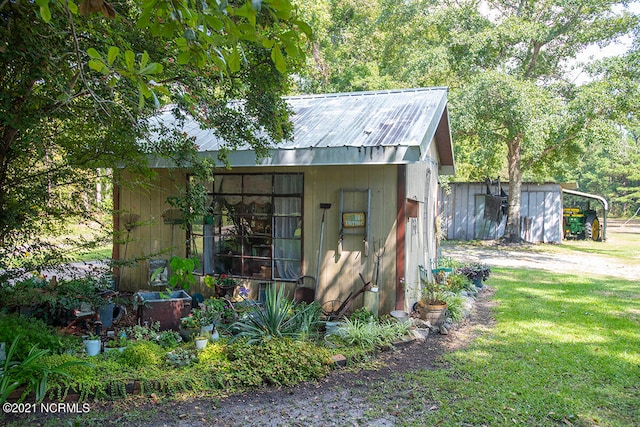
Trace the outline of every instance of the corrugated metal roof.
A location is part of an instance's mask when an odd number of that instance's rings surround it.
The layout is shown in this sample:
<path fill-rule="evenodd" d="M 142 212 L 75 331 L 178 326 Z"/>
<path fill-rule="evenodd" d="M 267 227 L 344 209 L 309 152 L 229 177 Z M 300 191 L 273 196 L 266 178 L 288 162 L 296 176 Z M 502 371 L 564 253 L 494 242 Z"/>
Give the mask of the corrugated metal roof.
<path fill-rule="evenodd" d="M 287 101 L 295 113 L 290 117 L 294 127 L 294 139 L 277 144 L 268 158 L 259 160 L 258 165 L 301 165 L 375 163 L 407 163 L 422 160 L 437 131 L 447 140 L 438 144 L 439 149 L 450 149 L 452 154 L 447 111 L 447 88 L 421 88 L 403 90 L 345 93 L 288 97 Z M 193 120 L 187 120 L 181 129 L 195 138 L 201 152 L 215 156 L 224 142 L 215 136 L 211 130 L 203 129 Z M 228 159 L 232 166 L 256 166 L 256 160 L 250 147 L 232 152 Z M 176 122 L 171 113 L 167 110 L 158 119 L 169 126 Z"/>

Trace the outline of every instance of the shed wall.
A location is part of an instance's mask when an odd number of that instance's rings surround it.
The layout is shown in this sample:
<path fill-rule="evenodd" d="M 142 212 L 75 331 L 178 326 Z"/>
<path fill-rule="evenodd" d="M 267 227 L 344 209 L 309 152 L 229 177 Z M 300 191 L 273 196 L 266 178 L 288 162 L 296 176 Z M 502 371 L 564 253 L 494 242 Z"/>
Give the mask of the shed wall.
<path fill-rule="evenodd" d="M 397 165 L 364 165 L 351 167 L 328 166 L 320 167 L 285 167 L 235 168 L 229 173 L 286 172 L 304 172 L 304 187 L 303 274 L 316 275 L 322 216 L 321 203 L 331 203 L 331 208 L 326 211 L 324 236 L 319 279 L 317 283 L 316 299 L 321 302 L 332 300 L 344 300 L 350 292 L 356 292 L 362 284 L 359 273 L 368 281 L 373 280 L 376 268 L 375 250 L 384 247 L 386 250 L 380 260 L 379 275 L 379 309 L 382 314 L 395 309 L 396 263 Z M 131 266 L 121 269 L 120 290 L 135 291 L 148 288 L 149 266 L 148 257 L 169 259 L 171 255 L 185 256 L 186 231 L 178 225 L 163 224 L 162 213 L 171 207 L 165 202 L 168 195 L 178 195 L 180 190 L 185 188 L 186 174 L 159 168 L 157 179 L 147 189 L 123 187 L 119 189 L 120 212 L 140 214 L 141 225 L 131 230 L 128 243 L 119 245 L 120 258 L 136 259 Z M 369 252 L 367 257 L 364 248 L 364 235 L 347 235 L 343 241 L 342 252 L 338 254 L 337 245 L 340 226 L 340 188 L 351 189 L 371 189 Z M 357 195 L 346 193 L 345 204 L 358 205 Z M 246 284 L 257 294 L 257 282 L 247 280 Z M 362 306 L 364 299 L 361 295 L 354 303 L 355 308 Z M 194 291 L 206 293 L 207 289 L 195 286 Z M 293 291 L 295 284 L 286 284 Z"/>
<path fill-rule="evenodd" d="M 405 271 L 402 276 L 405 280 L 405 298 L 404 311 L 410 311 L 416 301 L 420 298 L 421 288 L 418 266 L 424 266 L 428 271 L 437 264 L 437 252 L 435 234 L 438 193 L 438 164 L 428 158 L 426 162 L 415 164 L 407 165 L 406 182 L 406 197 L 409 204 L 416 203 L 418 208 L 415 217 L 408 208 L 405 220 Z"/>
<path fill-rule="evenodd" d="M 442 218 L 443 231 L 448 240 L 471 240 L 483 238 L 495 239 L 502 237 L 504 230 L 504 216 L 502 223 L 489 223 L 484 217 L 484 196 L 486 192 L 486 187 L 484 183 L 451 183 L 448 191 L 440 190 L 439 212 Z M 560 185 L 555 184 L 523 184 L 522 189 L 521 207 L 522 237 L 524 241 L 532 243 L 560 243 L 562 239 L 562 201 Z M 506 184 L 503 188 L 507 189 Z"/>

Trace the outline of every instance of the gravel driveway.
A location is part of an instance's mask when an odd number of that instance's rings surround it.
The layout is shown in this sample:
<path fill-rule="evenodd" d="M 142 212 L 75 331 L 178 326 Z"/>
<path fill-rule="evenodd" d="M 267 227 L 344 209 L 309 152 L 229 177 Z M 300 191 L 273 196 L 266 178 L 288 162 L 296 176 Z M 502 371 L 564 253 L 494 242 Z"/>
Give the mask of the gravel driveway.
<path fill-rule="evenodd" d="M 640 246 L 636 257 L 637 261 L 633 265 L 625 264 L 614 258 L 598 253 L 590 253 L 586 242 L 576 242 L 575 253 L 568 253 L 564 252 L 560 255 L 552 250 L 550 251 L 542 245 L 519 246 L 497 245 L 491 242 L 486 242 L 481 244 L 473 244 L 465 243 L 453 244 L 445 243 L 442 247 L 442 256 L 449 257 L 462 262 L 482 262 L 491 266 L 538 269 L 564 273 L 570 273 L 587 272 L 593 275 L 605 275 L 632 280 L 640 280 Z M 598 245 L 606 245 L 605 249 L 615 250 L 616 244 L 620 239 L 620 233 L 640 234 L 640 223 L 637 222 L 622 226 L 622 222 L 610 221 L 607 241 L 600 243 L 592 243 Z"/>

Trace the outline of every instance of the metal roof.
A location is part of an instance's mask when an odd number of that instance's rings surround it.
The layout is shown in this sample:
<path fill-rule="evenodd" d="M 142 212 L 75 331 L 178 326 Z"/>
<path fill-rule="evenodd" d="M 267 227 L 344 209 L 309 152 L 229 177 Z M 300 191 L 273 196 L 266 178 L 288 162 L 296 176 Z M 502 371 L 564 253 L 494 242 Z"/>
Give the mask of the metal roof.
<path fill-rule="evenodd" d="M 436 138 L 442 173 L 453 173 L 454 163 L 447 109 L 447 88 L 420 88 L 414 89 L 298 96 L 286 98 L 294 113 L 290 118 L 294 127 L 294 136 L 292 140 L 278 143 L 267 158 L 258 159 L 248 146 L 232 152 L 228 157 L 231 166 L 257 166 L 343 165 L 354 164 L 397 164 L 417 162 L 424 159 L 432 141 Z M 210 130 L 201 128 L 195 120 L 188 119 L 179 129 L 194 137 L 202 155 L 217 157 L 217 152 L 224 143 Z M 170 111 L 164 111 L 157 119 L 170 127 L 177 122 Z"/>

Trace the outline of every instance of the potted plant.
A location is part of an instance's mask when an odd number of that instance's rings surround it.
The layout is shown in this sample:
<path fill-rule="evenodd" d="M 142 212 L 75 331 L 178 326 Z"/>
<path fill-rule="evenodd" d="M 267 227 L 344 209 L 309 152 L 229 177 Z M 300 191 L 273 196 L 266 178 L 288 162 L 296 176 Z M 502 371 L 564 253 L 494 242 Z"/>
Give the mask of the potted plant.
<path fill-rule="evenodd" d="M 474 263 L 462 267 L 457 270 L 457 273 L 465 276 L 472 281 L 474 285 L 478 287 L 482 287 L 484 281 L 486 281 L 490 274 L 490 268 L 488 265 L 480 263 Z"/>
<path fill-rule="evenodd" d="M 195 341 L 196 349 L 198 350 L 202 350 L 206 347 L 209 340 L 209 336 L 200 334 L 199 334 L 195 336 Z"/>
<path fill-rule="evenodd" d="M 104 351 L 105 353 L 113 351 L 116 351 L 123 352 L 127 345 L 127 340 L 125 336 L 121 336 L 121 337 L 107 341 L 104 345 Z"/>
<path fill-rule="evenodd" d="M 441 325 L 444 321 L 447 305 L 443 297 L 444 285 L 435 281 L 425 280 L 421 280 L 423 288 L 421 298 L 416 304 L 417 310 L 421 319 L 429 321 L 432 325 L 437 326 Z"/>
<path fill-rule="evenodd" d="M 219 314 L 205 306 L 206 308 L 198 310 L 194 310 L 193 317 L 200 328 L 200 333 L 204 335 L 205 334 L 211 334 L 215 326 L 215 321 L 219 319 Z"/>
<path fill-rule="evenodd" d="M 204 281 L 205 285 L 214 290 L 216 296 L 220 297 L 224 297 L 230 293 L 233 294 L 234 289 L 240 284 L 233 278 L 223 273 L 214 277 L 209 275 L 205 276 Z"/>
<path fill-rule="evenodd" d="M 89 357 L 90 356 L 95 356 L 99 354 L 101 349 L 101 341 L 99 336 L 91 334 L 84 340 L 85 349 Z"/>
<path fill-rule="evenodd" d="M 189 315 L 181 318 L 180 321 L 180 328 L 179 332 L 181 337 L 182 337 L 183 341 L 187 342 L 193 339 L 200 331 L 200 325 L 197 320 L 191 312 Z"/>

